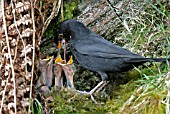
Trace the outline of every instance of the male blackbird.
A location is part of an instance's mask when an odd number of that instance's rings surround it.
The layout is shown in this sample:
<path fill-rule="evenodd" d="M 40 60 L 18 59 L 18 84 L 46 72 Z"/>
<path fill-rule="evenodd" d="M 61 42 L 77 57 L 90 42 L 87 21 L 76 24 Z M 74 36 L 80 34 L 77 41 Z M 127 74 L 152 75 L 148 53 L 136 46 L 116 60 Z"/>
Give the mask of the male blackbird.
<path fill-rule="evenodd" d="M 170 58 L 166 59 L 167 58 L 145 58 L 140 55 L 135 54 L 126 49 L 125 49 L 110 42 L 104 39 L 89 29 L 82 23 L 76 20 L 66 20 L 68 21 L 64 21 L 61 25 L 61 30 L 64 36 L 66 36 L 66 35 L 70 37 L 70 47 L 73 54 L 75 58 L 80 64 L 80 65 L 89 70 L 96 72 L 101 75 L 102 80 L 96 87 L 91 90 L 88 94 L 92 95 L 92 93 L 104 87 L 108 78 L 107 74 L 105 73 L 112 72 L 123 72 L 129 70 L 133 68 L 133 66 L 138 66 L 146 62 L 153 62 L 151 61 L 158 62 L 162 62 L 168 60 L 169 62 Z"/>

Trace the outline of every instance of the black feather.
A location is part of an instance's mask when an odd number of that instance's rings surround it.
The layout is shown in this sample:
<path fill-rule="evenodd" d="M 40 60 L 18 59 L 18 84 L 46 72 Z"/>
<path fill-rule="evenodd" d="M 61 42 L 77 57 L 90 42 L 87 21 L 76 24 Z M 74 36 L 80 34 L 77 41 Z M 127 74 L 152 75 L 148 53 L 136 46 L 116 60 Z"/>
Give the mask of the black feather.
<path fill-rule="evenodd" d="M 64 22 L 63 22 L 61 26 L 61 27 L 63 34 L 67 34 L 67 35 L 71 36 L 70 43 L 71 50 L 74 56 L 79 63 L 85 68 L 98 73 L 101 75 L 103 81 L 107 80 L 107 76 L 106 72 L 123 72 L 133 68 L 133 65 L 138 66 L 146 62 L 163 62 L 167 60 L 170 61 L 170 59 L 162 58 L 145 58 L 140 55 L 136 54 L 133 53 L 128 50 L 114 44 L 104 39 L 100 36 L 96 34 L 88 28 L 82 23 L 78 21 L 74 20 L 68 20 Z"/>

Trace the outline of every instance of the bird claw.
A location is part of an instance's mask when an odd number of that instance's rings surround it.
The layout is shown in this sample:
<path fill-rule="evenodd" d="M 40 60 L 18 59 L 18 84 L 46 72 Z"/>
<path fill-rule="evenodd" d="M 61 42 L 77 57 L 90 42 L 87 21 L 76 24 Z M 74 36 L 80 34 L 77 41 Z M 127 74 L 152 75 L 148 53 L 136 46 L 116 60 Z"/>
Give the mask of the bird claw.
<path fill-rule="evenodd" d="M 93 102 L 95 102 L 95 104 L 98 104 L 96 100 L 94 98 L 92 94 L 90 95 Z"/>
<path fill-rule="evenodd" d="M 83 94 L 91 94 L 89 92 L 76 90 L 78 93 Z"/>
<path fill-rule="evenodd" d="M 77 90 L 78 93 L 83 94 L 90 95 L 93 102 L 96 102 L 94 103 L 98 104 L 96 100 L 94 99 L 93 94 L 94 92 L 98 92 L 108 83 L 105 81 L 101 81 L 97 86 L 93 88 L 90 92 L 82 91 Z"/>
<path fill-rule="evenodd" d="M 98 104 L 94 97 L 93 96 L 93 92 L 89 91 L 91 92 L 81 91 L 77 90 L 78 93 L 83 94 L 90 95 L 93 102 L 96 102 L 94 103 Z"/>

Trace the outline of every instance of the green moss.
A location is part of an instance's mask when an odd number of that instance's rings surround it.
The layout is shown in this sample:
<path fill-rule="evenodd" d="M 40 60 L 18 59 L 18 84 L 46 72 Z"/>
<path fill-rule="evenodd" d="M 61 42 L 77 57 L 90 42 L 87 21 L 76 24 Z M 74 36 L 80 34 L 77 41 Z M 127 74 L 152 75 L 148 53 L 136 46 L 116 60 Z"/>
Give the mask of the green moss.
<path fill-rule="evenodd" d="M 82 95 L 77 93 L 73 90 L 63 90 L 59 92 L 53 92 L 52 95 L 54 100 L 53 102 L 48 104 L 48 108 L 49 107 L 53 109 L 55 113 L 69 114 L 72 113 L 76 114 L 81 113 L 86 113 L 86 114 L 90 113 L 95 114 L 95 113 L 99 114 L 110 113 L 114 112 L 119 109 L 127 99 L 128 99 L 135 89 L 135 83 L 133 82 L 129 82 L 128 84 L 124 85 L 120 85 L 118 91 L 115 92 L 113 98 L 114 99 L 106 98 L 101 99 L 103 94 L 99 93 L 100 94 L 95 94 L 95 98 L 98 102 L 100 104 L 95 104 L 88 95 Z"/>
<path fill-rule="evenodd" d="M 63 10 L 64 20 L 72 19 L 80 13 L 80 11 L 78 9 L 78 4 L 82 1 L 80 0 L 65 0 L 63 6 Z M 62 19 L 61 13 L 58 18 L 58 22 L 56 23 L 60 24 L 63 20 Z"/>
<path fill-rule="evenodd" d="M 52 91 L 51 95 L 55 101 L 48 103 L 48 107 L 56 113 L 59 114 L 112 114 L 131 114 L 135 113 L 139 114 L 166 114 L 165 109 L 166 105 L 162 102 L 166 100 L 167 90 L 165 80 L 165 74 L 168 70 L 167 64 L 158 64 L 160 63 L 153 64 L 148 63 L 143 66 L 141 66 L 124 74 L 125 75 L 123 78 L 119 77 L 114 82 L 112 81 L 100 92 L 94 94 L 95 98 L 99 104 L 95 104 L 88 95 L 83 95 L 79 94 L 74 91 L 70 90 Z M 134 52 L 143 55 L 147 57 L 153 57 L 168 56 L 170 48 L 169 44 L 167 40 L 170 36 L 170 24 L 165 25 L 165 23 L 170 23 L 168 9 L 164 10 L 167 6 L 163 7 L 162 4 L 164 3 L 156 3 L 159 5 L 150 5 L 146 7 L 146 12 L 139 17 L 141 23 L 136 23 L 135 27 L 131 29 L 132 34 L 127 34 L 125 40 L 127 37 L 127 42 L 124 43 L 125 47 L 130 49 Z M 88 72 L 83 72 L 81 76 L 79 71 L 76 78 L 74 76 L 76 88 L 88 90 L 94 86 L 99 80 L 94 73 Z M 74 12 L 77 6 L 75 2 L 71 3 L 72 2 L 64 1 L 64 11 L 65 19 L 69 19 L 74 17 Z M 123 80 L 128 83 L 118 83 Z M 61 16 L 60 18 L 58 22 L 61 22 Z M 165 14 L 167 16 L 162 16 Z"/>
<path fill-rule="evenodd" d="M 165 106 L 162 102 L 162 99 L 165 98 L 165 94 L 167 93 L 163 92 L 163 89 L 160 89 L 152 88 L 152 91 L 151 89 L 139 91 L 139 92 L 136 91 L 134 95 L 133 101 L 132 99 L 130 103 L 129 101 L 129 104 L 124 107 L 122 111 L 121 109 L 121 113 L 131 114 L 135 112 L 137 113 L 146 114 L 164 114 L 165 112 Z"/>
<path fill-rule="evenodd" d="M 59 91 L 53 91 L 52 94 L 51 94 L 54 100 L 53 102 L 48 104 L 48 107 L 52 109 L 54 113 L 65 114 L 90 114 L 88 113 L 95 114 L 130 114 L 134 113 L 149 114 L 164 114 L 165 112 L 165 106 L 167 106 L 161 102 L 166 98 L 166 96 L 167 92 L 165 88 L 165 81 L 164 76 L 168 69 L 169 68 L 160 69 L 161 68 L 158 66 L 152 66 L 152 67 L 135 70 L 130 71 L 127 73 L 127 77 L 131 77 L 131 80 L 132 81 L 127 82 L 129 83 L 117 85 L 116 87 L 107 87 L 99 93 L 95 93 L 94 98 L 95 96 L 95 98 L 99 104 L 95 104 L 91 99 L 89 95 L 85 95 L 79 94 L 73 90 L 67 89 L 62 89 Z M 106 93 L 106 91 L 112 91 L 110 94 Z M 159 68 L 161 73 L 160 74 L 158 70 Z M 134 76 L 136 78 L 132 79 Z"/>

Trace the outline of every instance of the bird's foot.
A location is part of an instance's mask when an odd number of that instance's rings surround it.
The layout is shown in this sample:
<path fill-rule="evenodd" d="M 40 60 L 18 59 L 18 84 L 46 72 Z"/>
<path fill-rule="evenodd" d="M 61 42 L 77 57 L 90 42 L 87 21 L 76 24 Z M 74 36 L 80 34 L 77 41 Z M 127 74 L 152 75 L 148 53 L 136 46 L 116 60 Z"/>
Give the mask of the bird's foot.
<path fill-rule="evenodd" d="M 96 103 L 97 104 L 98 104 L 96 100 L 95 100 L 93 96 L 94 92 L 98 92 L 108 83 L 105 81 L 101 81 L 98 85 L 93 88 L 90 92 L 82 91 L 77 90 L 78 93 L 89 95 L 91 96 L 92 101 Z"/>
<path fill-rule="evenodd" d="M 93 94 L 90 90 L 90 92 L 82 91 L 77 90 L 77 92 L 81 94 L 90 95 L 93 102 L 96 102 L 94 103 L 98 104 L 96 100 L 94 99 Z"/>

